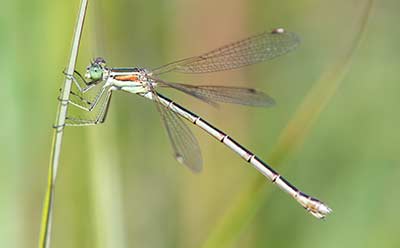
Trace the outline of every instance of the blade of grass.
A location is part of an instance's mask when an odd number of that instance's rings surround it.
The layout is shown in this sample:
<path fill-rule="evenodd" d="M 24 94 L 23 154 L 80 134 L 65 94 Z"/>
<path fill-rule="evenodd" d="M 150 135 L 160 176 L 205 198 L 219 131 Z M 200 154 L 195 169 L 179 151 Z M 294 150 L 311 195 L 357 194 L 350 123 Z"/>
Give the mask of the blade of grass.
<path fill-rule="evenodd" d="M 269 160 L 273 164 L 278 164 L 306 139 L 307 135 L 323 110 L 332 98 L 350 67 L 353 56 L 361 40 L 367 25 L 368 18 L 371 14 L 373 4 L 373 0 L 369 0 L 366 5 L 361 17 L 357 32 L 353 38 L 349 47 L 338 59 L 334 66 L 322 74 L 320 78 L 307 95 L 295 114 L 291 119 L 286 127 L 282 132 Z M 203 245 L 202 248 L 230 247 L 232 243 L 239 235 L 242 230 L 250 223 L 260 208 L 265 202 L 267 198 L 265 192 L 266 185 L 264 177 L 260 176 L 251 184 L 249 188 L 241 192 L 223 216 L 219 219 Z"/>
<path fill-rule="evenodd" d="M 51 243 L 51 236 L 53 215 L 55 192 L 55 185 L 59 164 L 59 160 L 61 151 L 63 134 L 68 105 L 67 103 L 69 98 L 72 82 L 71 78 L 66 77 L 58 108 L 53 136 L 48 176 L 48 181 L 45 198 L 43 205 L 41 226 L 39 240 L 39 248 L 49 248 Z M 68 75 L 72 75 L 74 71 L 77 58 L 82 31 L 87 8 L 88 0 L 82 0 L 75 29 L 73 41 L 67 73 Z"/>

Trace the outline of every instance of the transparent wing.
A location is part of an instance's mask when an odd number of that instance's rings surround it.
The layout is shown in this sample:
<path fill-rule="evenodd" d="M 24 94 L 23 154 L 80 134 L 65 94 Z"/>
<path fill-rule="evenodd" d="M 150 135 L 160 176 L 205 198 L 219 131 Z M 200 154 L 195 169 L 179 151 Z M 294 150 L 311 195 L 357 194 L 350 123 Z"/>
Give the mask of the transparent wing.
<path fill-rule="evenodd" d="M 188 167 L 194 172 L 200 172 L 202 169 L 202 160 L 201 151 L 197 140 L 189 128 L 177 114 L 163 105 L 158 97 L 156 92 L 153 89 L 152 93 L 158 110 L 161 116 L 161 118 L 166 130 L 173 149 L 175 158 L 181 163 Z"/>
<path fill-rule="evenodd" d="M 173 88 L 192 96 L 197 98 L 207 103 L 214 105 L 218 105 L 217 102 L 231 103 L 251 106 L 266 107 L 272 106 L 276 103 L 273 98 L 264 93 L 251 88 L 233 87 L 224 86 L 206 85 L 192 85 L 177 83 L 168 82 L 158 79 L 153 78 L 156 82 L 161 83 L 161 85 Z"/>
<path fill-rule="evenodd" d="M 257 63 L 274 58 L 287 53 L 297 47 L 300 42 L 298 35 L 294 33 L 284 31 L 283 29 L 276 29 L 271 32 L 265 32 L 224 46 L 201 55 L 173 62 L 152 70 L 153 76 L 172 71 L 186 73 L 198 73 L 213 72 L 233 69 Z"/>

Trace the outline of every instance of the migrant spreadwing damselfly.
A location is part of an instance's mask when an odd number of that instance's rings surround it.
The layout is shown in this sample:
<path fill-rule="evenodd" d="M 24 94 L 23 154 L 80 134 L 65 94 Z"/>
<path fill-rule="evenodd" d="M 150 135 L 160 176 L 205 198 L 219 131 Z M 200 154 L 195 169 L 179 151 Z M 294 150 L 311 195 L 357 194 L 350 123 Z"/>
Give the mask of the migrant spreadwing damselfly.
<path fill-rule="evenodd" d="M 321 219 L 331 212 L 330 208 L 322 202 L 302 192 L 292 185 L 266 163 L 226 134 L 213 126 L 202 118 L 155 91 L 159 87 L 167 87 L 172 88 L 192 96 L 210 104 L 215 105 L 220 102 L 239 104 L 253 106 L 270 106 L 274 104 L 274 100 L 262 92 L 249 88 L 209 85 L 193 85 L 164 81 L 157 76 L 169 72 L 194 73 L 207 73 L 234 69 L 257 63 L 277 57 L 287 53 L 296 48 L 300 42 L 299 37 L 294 33 L 279 28 L 266 32 L 232 43 L 198 56 L 188 58 L 167 64 L 152 70 L 141 68 L 107 68 L 104 58 L 97 58 L 91 62 L 86 71 L 85 78 L 77 71 L 73 75 L 69 75 L 80 92 L 70 92 L 77 99 L 66 102 L 83 110 L 91 112 L 96 108 L 98 112 L 94 119 L 87 119 L 68 117 L 66 126 L 84 126 L 100 124 L 105 121 L 113 92 L 119 90 L 139 95 L 155 102 L 173 148 L 175 158 L 194 172 L 200 171 L 202 167 L 202 158 L 198 142 L 188 127 L 183 121 L 181 117 L 191 122 L 230 148 L 281 189 L 290 195 L 314 216 Z M 90 89 L 98 89 L 93 98 L 89 100 L 86 94 Z"/>

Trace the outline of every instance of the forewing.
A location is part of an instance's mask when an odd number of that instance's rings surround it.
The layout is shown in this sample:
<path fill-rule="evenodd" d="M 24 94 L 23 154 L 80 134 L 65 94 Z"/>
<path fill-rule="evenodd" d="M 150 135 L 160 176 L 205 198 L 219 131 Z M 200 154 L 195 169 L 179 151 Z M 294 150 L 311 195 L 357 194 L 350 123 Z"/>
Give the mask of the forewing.
<path fill-rule="evenodd" d="M 224 46 L 206 53 L 202 55 L 193 57 L 170 63 L 155 69 L 152 72 L 153 76 L 172 71 L 186 73 L 201 73 L 221 71 L 234 69 L 271 59 L 287 53 L 297 47 L 300 42 L 300 40 L 297 34 L 291 32 L 287 32 L 282 29 L 278 31 L 265 32 Z"/>

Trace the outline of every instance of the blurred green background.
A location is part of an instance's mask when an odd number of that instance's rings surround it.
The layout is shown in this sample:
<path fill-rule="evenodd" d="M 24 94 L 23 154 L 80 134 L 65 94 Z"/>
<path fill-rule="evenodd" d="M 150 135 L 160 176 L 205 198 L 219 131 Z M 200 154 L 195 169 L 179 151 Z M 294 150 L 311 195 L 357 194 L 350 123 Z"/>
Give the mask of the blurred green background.
<path fill-rule="evenodd" d="M 375 1 L 370 9 L 366 0 L 337 1 L 201 0 L 130 0 L 110 1 L 90 1 L 78 61 L 77 69 L 83 71 L 92 57 L 104 56 L 110 66 L 140 66 L 152 68 L 174 60 L 197 54 L 252 34 L 279 27 L 298 33 L 303 42 L 296 51 L 269 62 L 235 71 L 205 75 L 166 75 L 167 79 L 180 82 L 209 83 L 254 87 L 269 93 L 278 103 L 274 108 L 266 109 L 224 105 L 217 109 L 175 92 L 161 92 L 202 116 L 229 134 L 273 166 L 300 189 L 326 202 L 335 212 L 324 221 L 315 219 L 236 155 L 206 134 L 192 127 L 203 149 L 204 171 L 196 176 L 175 161 L 155 107 L 143 98 L 119 92 L 114 97 L 106 125 L 87 128 L 66 128 L 56 191 L 56 200 L 52 239 L 54 247 L 335 247 L 400 247 L 399 224 L 400 197 L 397 191 L 400 173 L 399 158 L 399 112 L 400 96 L 398 45 L 400 41 L 398 29 L 400 4 L 398 0 Z M 33 247 L 37 245 L 43 199 L 46 185 L 53 124 L 58 103 L 56 99 L 64 78 L 62 72 L 68 62 L 73 30 L 80 1 L 19 0 L 3 1 L 0 19 L 1 120 L 0 195 L 0 247 Z"/>

